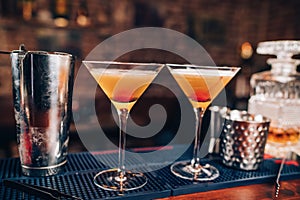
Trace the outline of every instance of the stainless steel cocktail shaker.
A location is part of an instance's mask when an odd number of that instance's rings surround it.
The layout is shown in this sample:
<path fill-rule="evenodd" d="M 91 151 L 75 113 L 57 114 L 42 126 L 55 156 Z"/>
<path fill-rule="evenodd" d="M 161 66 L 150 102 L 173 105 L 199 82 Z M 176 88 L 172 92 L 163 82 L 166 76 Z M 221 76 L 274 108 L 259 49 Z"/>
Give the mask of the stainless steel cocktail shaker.
<path fill-rule="evenodd" d="M 52 53 L 41 51 L 26 51 L 21 49 L 12 52 L 11 55 L 14 105 L 17 135 L 17 139 L 23 175 L 32 176 L 46 176 L 56 174 L 62 170 L 66 161 L 68 142 L 69 139 L 68 134 L 70 122 L 71 112 L 72 93 L 74 74 L 74 57 L 66 53 Z"/>

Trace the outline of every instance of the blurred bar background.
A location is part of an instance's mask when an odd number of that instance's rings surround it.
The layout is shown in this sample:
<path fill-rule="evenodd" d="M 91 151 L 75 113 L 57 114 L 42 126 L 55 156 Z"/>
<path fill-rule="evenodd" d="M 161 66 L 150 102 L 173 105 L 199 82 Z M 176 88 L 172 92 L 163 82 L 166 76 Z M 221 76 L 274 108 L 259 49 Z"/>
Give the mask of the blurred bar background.
<path fill-rule="evenodd" d="M 77 57 L 76 70 L 80 67 L 82 61 L 94 47 L 107 38 L 118 33 L 132 28 L 149 26 L 169 28 L 188 35 L 201 44 L 208 52 L 217 65 L 242 66 L 241 73 L 227 86 L 228 106 L 232 108 L 247 109 L 247 103 L 249 96 L 249 81 L 252 74 L 269 68 L 266 63 L 267 56 L 256 55 L 255 51 L 257 43 L 265 40 L 299 39 L 300 33 L 300 0 L 279 0 L 275 1 L 269 0 L 262 1 L 258 0 L 249 1 L 245 0 L 220 1 L 216 0 L 163 0 L 159 1 L 135 0 L 8 0 L 0 0 L 0 50 L 16 50 L 23 42 L 28 50 L 61 51 L 71 53 Z M 18 156 L 16 143 L 15 128 L 12 100 L 11 72 L 9 55 L 0 54 L 0 157 L 13 157 Z M 120 59 L 138 62 L 185 63 L 184 59 L 170 53 L 150 50 L 142 50 L 125 55 Z M 70 137 L 70 152 L 85 150 L 78 137 L 76 130 L 72 125 Z M 154 99 L 149 93 L 144 95 L 144 102 L 137 104 L 133 116 L 137 121 L 144 114 L 143 109 Z M 160 101 L 167 106 L 172 114 L 172 104 L 167 93 L 157 89 L 156 97 L 160 96 Z M 105 106 L 109 107 L 108 100 L 100 106 L 105 114 Z M 111 118 L 111 113 L 107 113 L 110 117 L 101 117 L 105 120 Z M 148 141 L 150 146 L 158 143 Z M 170 127 L 174 121 L 169 120 Z M 142 117 L 140 121 L 145 121 Z"/>

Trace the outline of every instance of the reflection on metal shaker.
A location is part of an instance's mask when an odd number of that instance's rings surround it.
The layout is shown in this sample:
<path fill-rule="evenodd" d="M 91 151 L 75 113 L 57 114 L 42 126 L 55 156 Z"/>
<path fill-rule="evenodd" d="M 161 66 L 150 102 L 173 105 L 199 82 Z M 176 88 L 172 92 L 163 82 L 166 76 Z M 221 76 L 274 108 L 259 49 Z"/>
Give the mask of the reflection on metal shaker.
<path fill-rule="evenodd" d="M 209 153 L 219 153 L 220 149 L 219 151 L 220 140 L 219 137 L 222 131 L 224 120 L 223 115 L 230 111 L 230 108 L 221 106 L 211 106 L 210 108 L 209 106 L 210 116 L 210 121 L 209 132 L 210 136 L 209 149 Z"/>
<path fill-rule="evenodd" d="M 46 176 L 56 174 L 62 170 L 66 160 L 68 141 L 68 135 L 71 113 L 71 108 L 74 73 L 74 59 L 72 55 L 64 53 L 51 53 L 39 51 L 27 51 L 18 50 L 11 53 L 13 80 L 13 86 L 14 104 L 17 132 L 17 139 L 23 175 L 32 176 Z"/>

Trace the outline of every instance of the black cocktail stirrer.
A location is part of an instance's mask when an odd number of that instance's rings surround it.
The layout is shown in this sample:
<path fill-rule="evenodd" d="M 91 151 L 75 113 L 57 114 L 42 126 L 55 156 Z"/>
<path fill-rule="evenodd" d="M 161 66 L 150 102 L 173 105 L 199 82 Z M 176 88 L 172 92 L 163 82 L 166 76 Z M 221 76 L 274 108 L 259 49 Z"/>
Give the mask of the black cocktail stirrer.
<path fill-rule="evenodd" d="M 55 200 L 60 199 L 63 197 L 67 199 L 71 199 L 75 200 L 75 199 L 79 200 L 83 200 L 81 198 L 77 197 L 67 194 L 61 192 L 56 189 L 53 189 L 48 187 L 32 185 L 25 183 L 21 183 L 16 181 L 8 180 L 3 180 L 3 182 L 4 186 L 16 189 L 20 191 L 25 192 L 29 194 L 34 195 L 43 199 L 51 200 Z"/>

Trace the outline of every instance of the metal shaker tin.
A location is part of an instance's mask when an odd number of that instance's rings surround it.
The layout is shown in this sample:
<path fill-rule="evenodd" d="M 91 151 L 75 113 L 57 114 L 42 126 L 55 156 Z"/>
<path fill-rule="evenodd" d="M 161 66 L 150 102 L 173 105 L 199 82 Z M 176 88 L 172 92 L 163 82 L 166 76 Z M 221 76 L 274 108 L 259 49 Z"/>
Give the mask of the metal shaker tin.
<path fill-rule="evenodd" d="M 62 171 L 67 159 L 67 150 L 69 138 L 68 134 L 71 116 L 71 108 L 74 73 L 74 58 L 71 54 L 63 53 L 36 51 L 13 51 L 11 54 L 12 65 L 13 85 L 14 104 L 17 129 L 17 141 L 19 150 L 22 173 L 29 176 L 47 176 L 56 174 Z"/>

